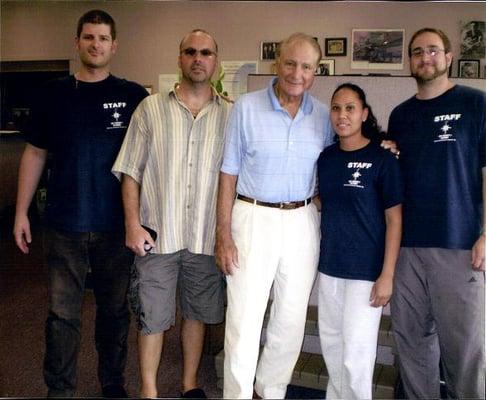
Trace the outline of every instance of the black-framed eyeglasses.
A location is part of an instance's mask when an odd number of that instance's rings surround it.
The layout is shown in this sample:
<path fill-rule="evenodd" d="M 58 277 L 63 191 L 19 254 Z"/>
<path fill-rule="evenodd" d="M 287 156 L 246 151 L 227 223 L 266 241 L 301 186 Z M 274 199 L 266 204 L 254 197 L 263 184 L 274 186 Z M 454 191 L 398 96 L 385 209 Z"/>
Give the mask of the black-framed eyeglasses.
<path fill-rule="evenodd" d="M 197 55 L 197 53 L 204 57 L 209 57 L 216 54 L 215 52 L 211 50 L 206 48 L 204 49 L 198 50 L 191 47 L 181 50 L 181 54 L 183 54 L 187 56 L 193 57 Z"/>
<path fill-rule="evenodd" d="M 435 46 L 431 46 L 424 49 L 419 47 L 412 50 L 411 53 L 412 57 L 421 57 L 425 54 L 429 55 L 429 56 L 433 57 L 437 56 L 440 52 L 445 52 L 445 49 L 442 49 Z"/>

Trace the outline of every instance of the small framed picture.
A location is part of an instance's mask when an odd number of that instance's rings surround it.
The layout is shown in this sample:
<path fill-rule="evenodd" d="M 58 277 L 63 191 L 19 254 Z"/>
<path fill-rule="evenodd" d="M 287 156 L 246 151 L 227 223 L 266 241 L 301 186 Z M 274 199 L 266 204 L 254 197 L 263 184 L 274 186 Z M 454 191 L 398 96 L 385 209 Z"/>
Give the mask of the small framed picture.
<path fill-rule="evenodd" d="M 322 75 L 327 76 L 334 75 L 334 70 L 335 60 L 331 59 L 321 59 L 319 63 L 316 73 L 316 75 Z"/>
<path fill-rule="evenodd" d="M 347 52 L 347 38 L 326 38 L 325 41 L 325 56 L 346 56 Z"/>
<path fill-rule="evenodd" d="M 279 42 L 261 42 L 261 60 L 275 60 L 276 56 L 276 51 L 279 44 Z"/>
<path fill-rule="evenodd" d="M 481 61 L 477 60 L 460 59 L 459 61 L 458 59 L 458 74 L 460 78 L 479 78 L 479 72 L 480 62 Z"/>

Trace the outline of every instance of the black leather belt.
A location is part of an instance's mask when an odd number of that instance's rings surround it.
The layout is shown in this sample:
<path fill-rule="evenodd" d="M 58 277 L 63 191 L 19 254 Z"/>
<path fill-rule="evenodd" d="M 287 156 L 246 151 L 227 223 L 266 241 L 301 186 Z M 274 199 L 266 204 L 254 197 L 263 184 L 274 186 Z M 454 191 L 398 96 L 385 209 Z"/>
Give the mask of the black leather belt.
<path fill-rule="evenodd" d="M 250 198 L 240 194 L 237 194 L 236 198 L 246 202 L 266 207 L 277 208 L 287 210 L 296 209 L 307 205 L 312 201 L 312 197 L 305 200 L 300 201 L 286 202 L 274 203 L 261 201 Z"/>

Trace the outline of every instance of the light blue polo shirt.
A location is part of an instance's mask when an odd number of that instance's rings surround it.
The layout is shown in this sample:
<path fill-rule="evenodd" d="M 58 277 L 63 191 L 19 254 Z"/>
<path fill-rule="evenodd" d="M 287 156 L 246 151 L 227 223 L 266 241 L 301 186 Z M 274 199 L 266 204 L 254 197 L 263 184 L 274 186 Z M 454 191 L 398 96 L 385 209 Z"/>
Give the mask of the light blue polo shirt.
<path fill-rule="evenodd" d="M 316 175 L 316 162 L 322 150 L 332 143 L 332 129 L 330 124 L 328 107 L 323 104 L 306 92 L 299 110 L 293 119 L 279 103 L 273 89 L 274 79 L 266 89 L 246 94 L 240 97 L 233 107 L 226 129 L 226 139 L 224 155 L 221 171 L 231 175 L 238 175 L 237 193 L 262 201 L 275 202 L 300 201 L 310 197 L 315 193 Z"/>

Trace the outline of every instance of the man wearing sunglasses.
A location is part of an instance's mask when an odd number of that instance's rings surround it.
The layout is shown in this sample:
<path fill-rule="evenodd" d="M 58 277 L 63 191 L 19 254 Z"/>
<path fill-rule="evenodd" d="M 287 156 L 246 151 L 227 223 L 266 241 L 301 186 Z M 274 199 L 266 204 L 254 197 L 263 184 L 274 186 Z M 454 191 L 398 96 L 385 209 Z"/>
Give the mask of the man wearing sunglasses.
<path fill-rule="evenodd" d="M 448 71 L 452 61 L 451 44 L 444 32 L 433 28 L 425 28 L 416 32 L 411 38 L 408 51 L 412 76 L 417 80 L 418 93 L 394 109 L 390 117 L 389 132 L 401 151 L 400 159 L 405 185 L 402 246 L 395 272 L 394 292 L 391 303 L 391 311 L 395 341 L 398 349 L 400 372 L 407 398 L 440 398 L 440 362 L 449 398 L 484 399 L 486 366 L 485 344 L 486 172 L 486 94 L 478 90 L 455 84 L 448 79 Z"/>
<path fill-rule="evenodd" d="M 181 72 L 181 81 L 168 93 L 161 93 L 148 97 L 135 112 L 119 155 L 113 167 L 113 172 L 121 178 L 127 235 L 126 244 L 136 255 L 130 293 L 139 328 L 138 340 L 141 382 L 140 398 L 158 397 L 156 381 L 165 331 L 175 324 L 176 300 L 177 289 L 183 319 L 181 329 L 183 364 L 181 391 L 184 398 L 204 398 L 206 393 L 197 385 L 197 373 L 202 353 L 205 325 L 223 321 L 223 279 L 214 262 L 215 220 L 218 173 L 221 164 L 224 140 L 224 128 L 229 108 L 228 103 L 218 95 L 211 85 L 210 80 L 218 65 L 216 41 L 206 32 L 198 29 L 185 36 L 181 41 L 178 62 Z M 157 238 L 151 236 L 148 228 L 156 232 Z M 163 396 L 175 396 L 167 393 Z"/>

